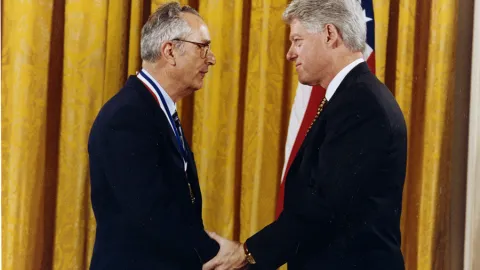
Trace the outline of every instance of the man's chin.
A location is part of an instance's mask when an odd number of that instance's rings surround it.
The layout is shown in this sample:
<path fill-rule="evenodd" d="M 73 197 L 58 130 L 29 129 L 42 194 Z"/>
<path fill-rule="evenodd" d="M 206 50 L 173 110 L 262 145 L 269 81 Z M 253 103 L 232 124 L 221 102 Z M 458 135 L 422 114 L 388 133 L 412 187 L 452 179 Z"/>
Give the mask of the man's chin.
<path fill-rule="evenodd" d="M 195 92 L 201 89 L 202 89 L 203 85 L 203 80 L 201 81 L 194 82 L 190 85 L 189 89 L 193 92 Z"/>
<path fill-rule="evenodd" d="M 306 78 L 304 78 L 299 76 L 298 79 L 298 80 L 301 84 L 311 86 L 315 86 L 320 85 L 320 82 L 318 80 L 314 80 Z"/>
<path fill-rule="evenodd" d="M 193 87 L 194 92 L 198 91 L 198 90 L 202 89 L 203 85 L 203 83 L 202 83 L 195 85 L 194 89 Z"/>
<path fill-rule="evenodd" d="M 298 79 L 301 84 L 306 85 L 312 86 L 315 85 L 311 82 L 313 81 L 301 79 L 300 78 Z"/>

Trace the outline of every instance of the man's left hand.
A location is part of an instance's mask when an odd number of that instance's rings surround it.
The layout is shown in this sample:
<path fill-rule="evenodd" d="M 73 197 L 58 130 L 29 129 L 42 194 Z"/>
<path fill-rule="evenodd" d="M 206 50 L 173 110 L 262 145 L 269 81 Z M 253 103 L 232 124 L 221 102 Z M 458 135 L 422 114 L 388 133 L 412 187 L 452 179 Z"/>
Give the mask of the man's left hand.
<path fill-rule="evenodd" d="M 247 263 L 245 253 L 243 247 L 239 242 L 231 241 L 220 236 L 212 232 L 208 232 L 209 236 L 216 241 L 217 241 L 220 246 L 220 250 L 216 256 L 208 262 L 204 264 L 202 270 L 219 270 L 242 269 L 246 269 Z"/>

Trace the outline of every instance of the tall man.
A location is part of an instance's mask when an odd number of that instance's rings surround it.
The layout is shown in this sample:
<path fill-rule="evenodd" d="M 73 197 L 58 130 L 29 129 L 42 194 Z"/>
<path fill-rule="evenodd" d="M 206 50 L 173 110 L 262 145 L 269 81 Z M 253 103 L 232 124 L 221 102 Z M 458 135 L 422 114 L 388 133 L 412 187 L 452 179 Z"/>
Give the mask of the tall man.
<path fill-rule="evenodd" d="M 122 89 L 102 107 L 92 127 L 89 142 L 91 177 L 92 205 L 97 223 L 97 230 L 90 269 L 201 269 L 202 265 L 216 255 L 220 246 L 205 233 L 202 218 L 202 200 L 194 158 L 179 121 L 174 103 L 202 87 L 204 77 L 210 66 L 215 64 L 215 58 L 210 49 L 210 36 L 206 24 L 195 10 L 187 6 L 182 7 L 177 3 L 169 3 L 160 7 L 148 20 L 142 29 L 141 44 L 142 70 L 135 76 L 130 76 Z"/>
<path fill-rule="evenodd" d="M 287 59 L 295 62 L 299 81 L 308 85 L 320 85 L 326 89 L 326 95 L 299 151 L 286 177 L 284 208 L 278 219 L 248 239 L 242 244 L 227 240 L 213 233 L 210 235 L 220 243 L 219 255 L 205 265 L 203 269 L 236 269 L 250 264 L 251 269 L 275 269 L 285 263 L 289 262 L 289 269 L 356 270 L 404 270 L 404 262 L 400 247 L 400 221 L 404 180 L 406 171 L 406 127 L 403 115 L 391 92 L 369 70 L 362 57 L 366 36 L 366 28 L 362 9 L 359 0 L 295 0 L 289 4 L 282 18 L 290 25 L 291 46 L 287 54 Z"/>

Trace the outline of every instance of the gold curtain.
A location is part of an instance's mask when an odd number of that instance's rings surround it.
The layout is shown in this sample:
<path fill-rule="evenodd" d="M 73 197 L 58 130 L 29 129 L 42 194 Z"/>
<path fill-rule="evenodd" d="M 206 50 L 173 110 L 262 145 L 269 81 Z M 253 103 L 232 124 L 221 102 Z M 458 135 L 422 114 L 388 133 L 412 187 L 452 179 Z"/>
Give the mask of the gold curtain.
<path fill-rule="evenodd" d="M 152 10 L 165 1 L 143 0 L 83 1 L 31 0 L 27 1 L 3 0 L 2 8 L 2 269 L 88 269 L 95 233 L 95 220 L 90 206 L 87 142 L 89 129 L 101 105 L 122 86 L 128 74 L 133 74 L 140 67 L 139 42 L 141 26 Z M 229 1 L 207 0 L 185 0 L 181 3 L 198 8 L 210 28 L 217 63 L 206 78 L 204 89 L 178 104 L 183 125 L 196 157 L 204 200 L 204 220 L 207 228 L 229 238 L 243 240 L 273 220 L 277 189 L 280 179 L 289 114 L 297 82 L 291 65 L 285 61 L 289 31 L 280 18 L 288 0 L 242 0 Z M 377 74 L 394 93 L 405 115 L 409 132 L 409 159 L 402 220 L 403 246 L 407 269 L 448 269 L 450 244 L 449 211 L 451 108 L 453 93 L 455 57 L 455 39 L 448 37 L 456 30 L 457 0 L 374 0 Z"/>

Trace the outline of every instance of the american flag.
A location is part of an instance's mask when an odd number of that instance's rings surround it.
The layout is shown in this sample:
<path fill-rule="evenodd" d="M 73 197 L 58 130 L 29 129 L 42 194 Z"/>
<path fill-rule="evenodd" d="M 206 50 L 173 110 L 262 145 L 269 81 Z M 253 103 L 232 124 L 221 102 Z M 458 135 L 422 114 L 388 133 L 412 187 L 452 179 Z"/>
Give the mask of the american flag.
<path fill-rule="evenodd" d="M 290 117 L 287 137 L 285 149 L 285 159 L 277 202 L 276 215 L 278 217 L 283 208 L 285 181 L 285 177 L 301 145 L 306 134 L 307 129 L 312 122 L 318 107 L 325 94 L 325 89 L 319 86 L 313 86 L 304 85 L 299 83 L 297 89 Z M 374 26 L 374 13 L 372 0 L 362 0 L 361 2 L 363 9 L 364 18 L 367 26 L 367 40 L 366 48 L 364 52 L 364 57 L 371 71 L 375 74 L 375 60 L 374 45 L 375 39 Z"/>

